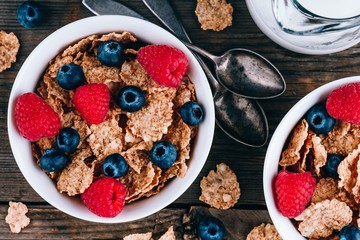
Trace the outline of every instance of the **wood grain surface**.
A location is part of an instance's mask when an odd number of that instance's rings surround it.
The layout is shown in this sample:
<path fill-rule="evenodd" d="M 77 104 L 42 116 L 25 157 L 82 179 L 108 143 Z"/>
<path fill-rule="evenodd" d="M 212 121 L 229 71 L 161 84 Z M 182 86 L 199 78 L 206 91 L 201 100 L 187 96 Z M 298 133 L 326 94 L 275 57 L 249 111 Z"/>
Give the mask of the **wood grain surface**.
<path fill-rule="evenodd" d="M 38 1 L 47 11 L 46 18 L 40 27 L 32 30 L 23 28 L 16 20 L 16 10 L 22 1 L 4 1 L 0 0 L 0 29 L 9 32 L 13 32 L 18 36 L 21 46 L 17 58 L 17 62 L 9 69 L 0 74 L 0 231 L 0 239 L 120 239 L 127 234 L 148 231 L 154 231 L 155 237 L 160 236 L 171 223 L 176 229 L 180 229 L 182 215 L 189 210 L 191 206 L 208 207 L 203 203 L 199 201 L 200 189 L 199 185 L 200 179 L 215 167 L 217 163 L 225 162 L 236 172 L 241 188 L 241 197 L 237 205 L 233 208 L 234 214 L 243 217 L 239 220 L 247 226 L 242 234 L 242 239 L 255 223 L 271 222 L 266 210 L 263 192 L 262 177 L 263 166 L 267 145 L 261 148 L 252 148 L 241 145 L 230 138 L 216 126 L 213 145 L 206 164 L 197 179 L 187 191 L 169 207 L 154 215 L 142 220 L 124 224 L 95 224 L 76 219 L 60 212 L 45 202 L 30 186 L 22 175 L 12 155 L 7 133 L 7 115 L 8 99 L 17 73 L 27 57 L 36 46 L 46 37 L 54 31 L 69 23 L 93 15 L 82 5 L 80 0 L 54 1 L 56 0 Z M 233 25 L 220 32 L 206 31 L 202 30 L 194 13 L 196 5 L 196 0 L 188 0 L 178 1 L 172 0 L 171 3 L 193 42 L 197 45 L 215 54 L 220 54 L 233 47 L 239 47 L 249 49 L 262 55 L 272 62 L 284 76 L 287 86 L 285 93 L 281 96 L 274 99 L 260 101 L 268 119 L 270 130 L 270 137 L 286 112 L 300 99 L 314 89 L 324 84 L 340 78 L 351 76 L 360 75 L 360 45 L 338 53 L 319 56 L 304 55 L 292 52 L 277 45 L 264 35 L 251 19 L 244 0 L 227 0 L 234 6 Z M 11 234 L 8 226 L 4 221 L 9 201 L 22 201 L 30 207 L 29 215 L 32 220 L 31 224 L 19 234 Z M 151 21 L 162 26 L 140 0 L 127 1 L 123 0 L 121 2 L 134 9 Z"/>

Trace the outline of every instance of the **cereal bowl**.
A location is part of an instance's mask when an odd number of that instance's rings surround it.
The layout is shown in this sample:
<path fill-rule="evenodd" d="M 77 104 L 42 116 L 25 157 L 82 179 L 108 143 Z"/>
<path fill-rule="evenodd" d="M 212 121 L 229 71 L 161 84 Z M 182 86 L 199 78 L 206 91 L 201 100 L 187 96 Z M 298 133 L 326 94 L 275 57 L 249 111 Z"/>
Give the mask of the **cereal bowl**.
<path fill-rule="evenodd" d="M 279 124 L 274 133 L 270 141 L 265 158 L 263 173 L 263 182 L 265 199 L 268 211 L 275 226 L 283 239 L 300 240 L 304 240 L 305 239 L 295 227 L 289 218 L 283 216 L 276 206 L 275 197 L 276 199 L 274 186 L 275 178 L 279 171 L 279 163 L 283 149 L 292 130 L 309 109 L 317 103 L 325 100 L 332 90 L 336 89 L 344 85 L 355 82 L 360 82 L 360 76 L 355 76 L 337 80 L 324 85 L 316 89 L 304 97 L 292 107 Z"/>
<path fill-rule="evenodd" d="M 13 154 L 18 166 L 25 178 L 34 190 L 47 202 L 62 211 L 77 218 L 95 222 L 114 223 L 133 221 L 150 215 L 160 210 L 170 204 L 183 194 L 196 178 L 204 165 L 211 147 L 214 132 L 215 120 L 214 109 L 211 90 L 205 75 L 200 66 L 190 51 L 173 35 L 161 28 L 147 21 L 125 16 L 97 16 L 79 20 L 63 27 L 51 34 L 38 45 L 28 57 L 21 68 L 16 78 L 10 95 L 8 109 L 8 133 Z M 95 215 L 86 208 L 79 198 L 71 197 L 61 193 L 56 188 L 56 184 L 35 164 L 32 154 L 31 143 L 20 135 L 15 124 L 14 113 L 15 100 L 22 94 L 28 92 L 34 92 L 50 61 L 66 47 L 92 34 L 103 34 L 113 32 L 122 32 L 125 31 L 130 32 L 143 42 L 150 44 L 165 44 L 179 49 L 184 52 L 189 62 L 187 74 L 195 86 L 197 100 L 203 107 L 205 114 L 205 120 L 199 125 L 197 137 L 194 141 L 186 175 L 182 178 L 177 177 L 168 183 L 158 194 L 127 204 L 119 215 L 113 218 L 106 218 Z"/>

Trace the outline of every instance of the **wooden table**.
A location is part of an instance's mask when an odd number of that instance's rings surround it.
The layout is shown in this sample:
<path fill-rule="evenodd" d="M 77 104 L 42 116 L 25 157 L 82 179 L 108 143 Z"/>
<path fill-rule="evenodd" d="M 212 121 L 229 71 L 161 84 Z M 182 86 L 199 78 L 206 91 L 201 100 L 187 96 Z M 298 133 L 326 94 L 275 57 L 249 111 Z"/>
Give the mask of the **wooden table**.
<path fill-rule="evenodd" d="M 200 192 L 199 181 L 205 175 L 219 163 L 223 162 L 227 164 L 236 172 L 241 188 L 241 197 L 237 205 L 230 210 L 224 211 L 212 210 L 214 214 L 227 223 L 229 216 L 237 218 L 237 222 L 227 225 L 228 229 L 237 229 L 239 238 L 244 240 L 248 232 L 255 226 L 263 222 L 271 222 L 270 218 L 266 209 L 263 192 L 262 177 L 263 164 L 267 146 L 260 148 L 252 148 L 241 145 L 230 138 L 216 126 L 213 145 L 206 164 L 199 176 L 189 189 L 177 200 L 165 209 L 144 219 L 124 224 L 98 224 L 76 219 L 61 212 L 44 201 L 30 186 L 19 171 L 11 151 L 7 134 L 7 109 L 9 95 L 16 75 L 27 56 L 43 39 L 57 29 L 73 21 L 93 15 L 82 5 L 80 0 L 57 1 L 53 0 L 39 1 L 46 9 L 48 14 L 41 27 L 31 30 L 21 27 L 16 19 L 16 10 L 22 1 L 1 0 L 0 5 L 0 30 L 13 31 L 19 38 L 21 45 L 16 62 L 11 68 L 0 74 L 0 187 L 0 239 L 120 239 L 128 234 L 152 231 L 156 240 L 172 224 L 179 238 L 182 231 L 182 217 L 193 205 L 199 210 L 208 207 L 198 199 Z M 360 45 L 339 53 L 321 56 L 311 56 L 294 53 L 279 46 L 266 37 L 255 24 L 249 14 L 244 0 L 229 0 L 234 9 L 232 26 L 220 32 L 206 31 L 202 30 L 194 13 L 196 0 L 179 1 L 171 0 L 172 4 L 194 43 L 201 47 L 210 51 L 215 54 L 220 54 L 232 47 L 240 47 L 249 49 L 261 54 L 272 62 L 282 72 L 287 84 L 287 91 L 281 96 L 274 99 L 260 101 L 268 118 L 271 136 L 279 122 L 289 109 L 301 98 L 315 88 L 339 78 L 360 75 Z M 31 223 L 19 234 L 11 233 L 8 226 L 5 222 L 9 201 L 21 201 L 29 207 L 28 215 L 31 219 Z M 154 23 L 161 25 L 158 21 L 140 0 L 127 1 L 121 0 Z"/>

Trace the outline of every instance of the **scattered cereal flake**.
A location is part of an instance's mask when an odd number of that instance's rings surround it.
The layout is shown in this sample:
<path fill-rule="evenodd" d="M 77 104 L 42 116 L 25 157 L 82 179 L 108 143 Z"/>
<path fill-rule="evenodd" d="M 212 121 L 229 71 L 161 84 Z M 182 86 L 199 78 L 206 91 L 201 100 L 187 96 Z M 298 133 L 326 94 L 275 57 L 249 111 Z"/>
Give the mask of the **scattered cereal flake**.
<path fill-rule="evenodd" d="M 143 108 L 136 112 L 132 113 L 128 113 L 128 126 L 133 135 L 142 138 L 145 142 L 152 141 L 157 141 L 161 139 L 163 135 L 168 132 L 168 127 L 172 124 L 173 120 L 173 109 L 172 96 L 165 91 L 147 95 L 147 104 Z"/>
<path fill-rule="evenodd" d="M 215 208 L 222 209 L 228 209 L 236 204 L 240 196 L 240 188 L 237 179 L 236 175 L 226 164 L 222 163 L 215 166 L 218 168 L 216 172 L 212 170 L 209 172 L 208 176 L 202 178 L 200 185 L 202 193 L 199 199 Z"/>
<path fill-rule="evenodd" d="M 332 131 L 325 135 L 321 135 L 322 143 L 329 154 L 337 154 L 346 155 L 356 149 L 360 143 L 360 136 L 359 132 L 360 130 L 360 126 L 348 123 L 341 121 L 337 121 Z"/>
<path fill-rule="evenodd" d="M 151 144 L 144 142 L 140 142 L 124 152 L 122 154 L 131 168 L 137 173 L 140 173 L 141 168 L 149 162 L 149 152 L 152 146 Z"/>
<path fill-rule="evenodd" d="M 269 223 L 268 224 L 262 223 L 261 225 L 254 227 L 251 231 L 247 236 L 246 240 L 282 240 L 282 239 L 276 229 L 275 226 Z"/>
<path fill-rule="evenodd" d="M 16 56 L 18 52 L 20 45 L 19 41 L 15 34 L 13 32 L 9 33 L 3 32 L 5 31 L 0 30 L 0 72 L 1 72 L 11 67 L 12 63 L 16 62 Z"/>
<path fill-rule="evenodd" d="M 306 140 L 308 135 L 308 124 L 304 118 L 294 129 L 291 137 L 287 147 L 283 152 L 281 161 L 279 163 L 280 166 L 290 166 L 296 164 L 300 159 L 301 158 L 300 151 Z"/>
<path fill-rule="evenodd" d="M 166 232 L 158 239 L 161 240 L 176 240 L 175 234 L 173 230 L 173 226 L 172 226 L 168 228 L 167 232 Z"/>
<path fill-rule="evenodd" d="M 99 38 L 98 37 L 97 35 L 91 35 L 87 37 L 80 40 L 80 41 L 73 45 L 65 49 L 61 55 L 63 57 L 70 56 L 74 56 L 78 54 L 80 52 L 84 52 L 90 49 L 92 45 L 92 42 Z"/>
<path fill-rule="evenodd" d="M 331 200 L 325 200 L 316 204 L 312 204 L 301 213 L 295 220 L 301 221 L 298 227 L 299 230 L 304 237 L 315 238 L 327 237 L 331 235 L 335 229 L 338 231 L 348 224 L 352 221 L 352 215 L 353 213 L 349 206 L 345 205 L 347 204 L 336 199 Z"/>
<path fill-rule="evenodd" d="M 79 150 L 71 157 L 71 161 L 65 168 L 61 173 L 58 179 L 57 184 L 57 188 L 60 193 L 66 192 L 70 196 L 72 196 L 83 193 L 91 184 L 93 180 L 94 170 L 94 166 L 89 167 L 85 163 L 85 159 L 92 156 L 92 151 L 88 148 L 89 149 L 83 149 Z"/>
<path fill-rule="evenodd" d="M 327 156 L 327 151 L 326 151 L 324 146 L 321 143 L 321 138 L 317 137 L 319 136 L 314 135 L 312 139 L 312 142 L 313 146 L 312 151 L 314 155 L 315 159 L 314 160 L 315 171 L 318 177 L 320 174 L 320 168 L 322 167 L 326 164 Z"/>
<path fill-rule="evenodd" d="M 124 237 L 123 240 L 152 240 L 152 232 L 147 232 L 149 233 L 132 234 Z"/>
<path fill-rule="evenodd" d="M 338 188 L 344 187 L 346 191 L 350 192 L 351 194 L 352 190 L 356 183 L 356 171 L 352 171 L 357 168 L 357 165 L 359 161 L 360 153 L 360 144 L 357 149 L 353 150 L 349 155 L 345 157 L 343 161 L 341 161 L 338 167 L 338 172 L 340 180 L 338 183 Z"/>
<path fill-rule="evenodd" d="M 26 214 L 28 211 L 28 209 L 26 205 L 20 202 L 14 202 L 10 201 L 9 203 L 8 214 L 5 219 L 6 223 L 8 223 L 10 227 L 11 232 L 16 233 L 20 233 L 21 229 L 24 228 L 29 225 L 31 219 L 27 217 Z"/>
<path fill-rule="evenodd" d="M 311 201 L 311 203 L 314 203 L 321 202 L 327 199 L 331 199 L 336 198 L 336 197 L 338 193 L 337 182 L 335 179 L 331 178 L 321 178 L 317 184 L 313 195 Z"/>
<path fill-rule="evenodd" d="M 220 31 L 227 27 L 232 25 L 232 19 L 233 7 L 224 0 L 197 0 L 197 4 L 195 12 L 197 16 L 202 29 L 206 30 L 210 29 L 216 31 Z"/>
<path fill-rule="evenodd" d="M 90 128 L 92 132 L 87 139 L 88 142 L 95 156 L 101 161 L 107 156 L 114 153 L 121 153 L 123 144 L 122 141 L 123 135 L 124 135 L 121 127 L 119 127 L 118 122 L 115 116 L 108 116 L 105 121 L 97 125 L 91 124 Z"/>
<path fill-rule="evenodd" d="M 81 64 L 87 83 L 104 83 L 108 85 L 110 88 L 110 83 L 115 82 L 119 82 L 121 81 L 120 76 L 120 69 L 117 67 L 109 67 L 102 64 L 100 62 L 97 57 L 88 53 L 85 53 Z"/>

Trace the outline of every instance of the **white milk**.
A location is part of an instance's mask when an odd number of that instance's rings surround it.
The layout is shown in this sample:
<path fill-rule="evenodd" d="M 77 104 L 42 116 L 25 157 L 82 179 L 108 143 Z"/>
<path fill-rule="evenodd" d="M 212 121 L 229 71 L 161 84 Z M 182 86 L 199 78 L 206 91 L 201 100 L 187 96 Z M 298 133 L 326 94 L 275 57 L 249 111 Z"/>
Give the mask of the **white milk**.
<path fill-rule="evenodd" d="M 347 18 L 355 16 L 360 15 L 360 0 L 293 0 L 301 4 L 304 8 L 313 13 L 320 16 L 331 18 Z"/>

